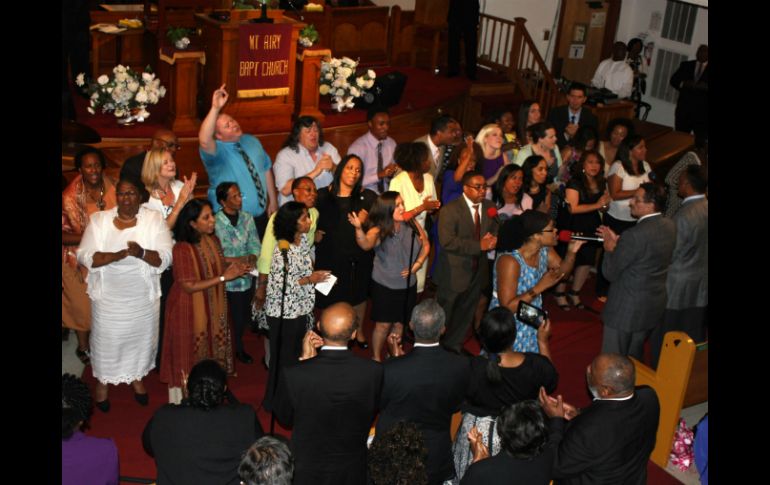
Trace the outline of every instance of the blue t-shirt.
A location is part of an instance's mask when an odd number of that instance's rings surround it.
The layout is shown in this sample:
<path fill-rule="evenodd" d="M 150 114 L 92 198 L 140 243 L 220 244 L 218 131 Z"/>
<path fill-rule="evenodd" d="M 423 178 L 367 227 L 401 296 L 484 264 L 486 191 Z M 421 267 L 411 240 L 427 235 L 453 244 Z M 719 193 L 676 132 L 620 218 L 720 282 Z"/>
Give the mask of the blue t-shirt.
<path fill-rule="evenodd" d="M 237 183 L 243 196 L 243 205 L 242 209 L 256 217 L 262 215 L 266 208 L 261 205 L 254 182 L 243 157 L 235 147 L 236 142 L 223 142 L 216 139 L 216 152 L 213 156 L 199 149 L 200 156 L 209 177 L 208 197 L 216 213 L 221 207 L 216 199 L 216 188 L 219 183 L 229 181 Z M 264 150 L 259 140 L 251 135 L 243 134 L 238 142 L 250 158 L 264 189 L 267 203 L 268 197 L 266 174 L 272 165 L 270 158 Z"/>

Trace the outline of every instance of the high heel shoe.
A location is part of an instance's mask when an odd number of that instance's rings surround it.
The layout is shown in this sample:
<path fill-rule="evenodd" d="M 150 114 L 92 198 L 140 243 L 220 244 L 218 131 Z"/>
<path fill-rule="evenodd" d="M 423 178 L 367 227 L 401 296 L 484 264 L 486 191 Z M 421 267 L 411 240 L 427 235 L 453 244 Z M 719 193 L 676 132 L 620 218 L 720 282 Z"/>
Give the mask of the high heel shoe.
<path fill-rule="evenodd" d="M 571 304 L 576 308 L 582 310 L 586 308 L 585 306 L 580 299 L 578 292 L 574 291 L 575 290 L 571 290 L 567 292 L 568 299 Z"/>
<path fill-rule="evenodd" d="M 104 413 L 108 413 L 110 410 L 110 403 L 109 399 L 105 399 L 104 401 L 94 403 L 97 408 Z"/>
<path fill-rule="evenodd" d="M 557 305 L 561 310 L 566 311 L 570 311 L 570 307 L 568 303 L 566 303 L 566 295 L 568 295 L 564 292 L 559 292 L 553 291 L 553 295 L 555 299 L 561 298 L 565 298 L 565 303 L 559 303 L 558 299 L 556 302 Z"/>
<path fill-rule="evenodd" d="M 149 396 L 147 392 L 146 392 L 142 394 L 134 392 L 134 398 L 138 404 L 139 403 L 142 406 L 147 406 L 149 402 Z"/>
<path fill-rule="evenodd" d="M 88 349 L 84 350 L 77 348 L 76 351 L 76 355 L 79 360 L 85 365 L 89 365 L 90 363 L 90 353 Z"/>
<path fill-rule="evenodd" d="M 368 341 L 364 341 L 362 342 L 356 339 L 354 339 L 353 342 L 360 348 L 365 350 L 369 348 L 369 344 Z"/>

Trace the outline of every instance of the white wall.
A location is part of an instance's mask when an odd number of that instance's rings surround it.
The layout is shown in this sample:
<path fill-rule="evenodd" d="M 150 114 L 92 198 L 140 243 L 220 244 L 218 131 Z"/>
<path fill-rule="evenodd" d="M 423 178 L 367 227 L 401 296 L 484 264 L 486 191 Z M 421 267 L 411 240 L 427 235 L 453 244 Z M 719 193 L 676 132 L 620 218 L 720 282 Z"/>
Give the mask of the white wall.
<path fill-rule="evenodd" d="M 708 44 L 708 8 L 698 8 L 697 16 L 691 44 L 686 44 L 662 38 L 660 30 L 650 31 L 650 20 L 653 12 L 659 12 L 661 16 L 661 28 L 666 9 L 666 0 L 623 0 L 616 39 L 626 42 L 632 38 L 645 34 L 644 43 L 653 42 L 655 46 L 648 72 L 647 95 L 643 96 L 643 101 L 649 103 L 652 107 L 647 120 L 656 123 L 674 127 L 674 118 L 675 104 L 659 100 L 648 96 L 652 89 L 657 50 L 661 48 L 687 55 L 689 60 L 694 58 L 697 48 L 700 44 Z M 691 1 L 691 3 L 708 3 Z"/>
<path fill-rule="evenodd" d="M 555 46 L 555 26 L 558 21 L 558 12 L 559 0 L 480 0 L 481 12 L 512 21 L 516 17 L 523 17 L 527 19 L 526 26 L 541 55 L 549 67 Z M 378 6 L 389 6 L 398 5 L 404 10 L 414 10 L 415 0 L 371 0 Z M 543 41 L 543 30 L 551 31 L 550 41 Z M 553 44 L 546 59 L 549 42 Z"/>

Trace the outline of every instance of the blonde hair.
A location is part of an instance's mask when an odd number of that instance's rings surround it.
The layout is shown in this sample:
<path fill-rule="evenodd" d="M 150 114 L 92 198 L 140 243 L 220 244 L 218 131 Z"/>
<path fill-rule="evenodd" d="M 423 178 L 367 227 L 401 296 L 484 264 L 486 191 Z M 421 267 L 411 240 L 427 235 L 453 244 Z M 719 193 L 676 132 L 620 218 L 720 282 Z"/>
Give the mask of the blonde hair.
<path fill-rule="evenodd" d="M 141 175 L 142 181 L 149 192 L 152 192 L 154 186 L 157 182 L 163 162 L 164 152 L 171 152 L 165 148 L 153 148 L 147 152 L 143 164 Z M 173 161 L 173 154 L 171 154 L 172 158 Z"/>
<path fill-rule="evenodd" d="M 481 146 L 483 150 L 486 150 L 486 146 L 485 139 L 494 129 L 500 130 L 502 136 L 503 132 L 499 124 L 493 123 L 484 126 L 480 129 L 474 141 Z M 500 150 L 499 148 L 493 156 L 500 155 Z"/>

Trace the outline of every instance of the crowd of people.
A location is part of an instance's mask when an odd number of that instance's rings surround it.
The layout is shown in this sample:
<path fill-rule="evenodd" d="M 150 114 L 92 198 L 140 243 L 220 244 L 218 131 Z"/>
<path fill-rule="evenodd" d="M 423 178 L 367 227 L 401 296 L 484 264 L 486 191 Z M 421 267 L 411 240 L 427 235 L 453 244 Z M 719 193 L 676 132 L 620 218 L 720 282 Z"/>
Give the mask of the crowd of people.
<path fill-rule="evenodd" d="M 178 178 L 173 156 L 180 143 L 168 129 L 157 132 L 142 160 L 127 161 L 118 183 L 104 175 L 105 157 L 91 147 L 76 156 L 78 175 L 63 193 L 62 236 L 63 324 L 78 331 L 77 357 L 90 365 L 97 384 L 92 398 L 98 410 L 109 413 L 108 384 L 131 384 L 138 404 L 149 405 L 143 379 L 156 366 L 168 390 L 168 404 L 160 408 L 144 430 L 143 443 L 158 465 L 158 483 L 415 483 L 502 483 L 513 474 L 528 477 L 525 483 L 644 483 L 647 459 L 654 446 L 659 404 L 652 389 L 634 389 L 634 368 L 627 355 L 641 360 L 644 341 L 651 338 L 655 366 L 665 330 L 682 330 L 699 340 L 706 339 L 707 273 L 707 145 L 687 154 L 663 184 L 654 184 L 644 141 L 628 120 L 613 120 L 600 141 L 596 119 L 586 107 L 586 86 L 570 85 L 567 105 L 543 115 L 537 102 L 523 103 L 514 124 L 513 110 L 498 110 L 473 134 L 448 114 L 437 117 L 424 137 L 398 143 L 389 136 L 390 113 L 375 106 L 367 116 L 369 130 L 345 150 L 325 141 L 319 120 L 299 116 L 273 164 L 257 138 L 243 133 L 237 120 L 223 111 L 229 96 L 224 85 L 216 90 L 199 134 L 199 152 L 210 182 L 207 200 L 193 197 L 198 174 Z M 553 394 L 559 379 L 549 344 L 552 322 L 543 309 L 543 294 L 550 291 L 562 311 L 592 309 L 579 297 L 592 271 L 596 272 L 596 292 L 604 304 L 602 352 L 587 369 L 587 382 L 596 402 L 580 411 Z M 242 337 L 251 324 L 262 329 L 268 378 L 261 406 L 292 431 L 291 446 L 264 434 L 252 407 L 238 402 L 225 385 L 237 362 L 253 364 Z M 69 418 L 66 442 L 83 439 L 76 431 L 88 414 L 78 408 Z M 482 355 L 470 356 L 464 345 L 472 338 L 478 338 Z M 456 436 L 450 436 L 451 416 L 460 410 L 463 418 Z M 375 330 L 366 336 L 363 325 L 368 305 Z M 377 415 L 376 435 L 368 453 L 366 438 Z M 360 358 L 349 350 L 352 345 L 371 352 L 371 359 Z M 534 321 L 521 311 L 529 308 L 542 316 Z M 669 200 L 680 207 L 663 215 Z M 406 356 L 404 342 L 415 342 Z"/>

